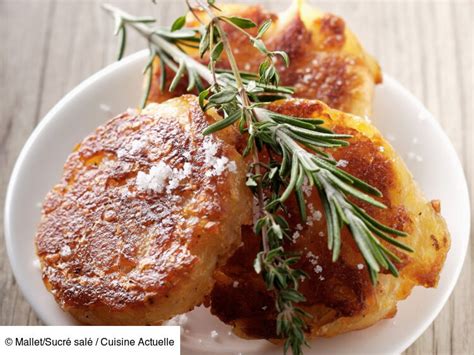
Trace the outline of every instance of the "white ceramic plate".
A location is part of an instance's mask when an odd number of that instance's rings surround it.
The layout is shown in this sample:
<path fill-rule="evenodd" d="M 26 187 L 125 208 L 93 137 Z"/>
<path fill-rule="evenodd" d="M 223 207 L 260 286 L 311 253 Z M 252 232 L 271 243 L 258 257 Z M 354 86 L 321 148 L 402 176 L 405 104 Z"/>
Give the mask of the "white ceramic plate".
<path fill-rule="evenodd" d="M 375 353 L 400 353 L 416 340 L 436 317 L 447 300 L 458 278 L 466 254 L 470 225 L 470 217 L 468 194 L 462 167 L 450 142 L 436 121 L 414 97 L 394 80 L 385 75 L 383 85 L 377 86 L 373 122 L 392 143 L 406 162 L 428 199 L 442 199 L 442 212 L 448 224 L 452 237 L 452 245 L 437 289 L 416 288 L 407 300 L 399 303 L 399 310 L 395 318 L 382 321 L 370 328 L 329 339 L 316 339 L 306 354 L 331 354 L 355 353 L 354 348 L 362 354 Z M 35 258 L 33 239 L 40 214 L 40 203 L 49 189 L 59 180 L 64 162 L 74 146 L 96 127 L 115 115 L 138 104 L 142 89 L 142 70 L 148 53 L 142 51 L 108 67 L 86 80 L 61 100 L 47 115 L 35 130 L 23 148 L 13 172 L 7 194 L 5 209 L 5 235 L 8 254 L 17 281 L 27 299 L 39 317 L 48 325 L 66 325 L 75 324 L 74 320 L 62 311 L 43 285 L 39 271 L 34 262 Z M 183 333 L 183 354 L 233 353 L 254 354 L 281 354 L 281 349 L 266 342 L 242 340 L 228 333 L 230 329 L 208 313 L 206 309 L 198 308 L 189 314 Z M 209 335 L 215 329 L 219 335 L 213 338 Z"/>

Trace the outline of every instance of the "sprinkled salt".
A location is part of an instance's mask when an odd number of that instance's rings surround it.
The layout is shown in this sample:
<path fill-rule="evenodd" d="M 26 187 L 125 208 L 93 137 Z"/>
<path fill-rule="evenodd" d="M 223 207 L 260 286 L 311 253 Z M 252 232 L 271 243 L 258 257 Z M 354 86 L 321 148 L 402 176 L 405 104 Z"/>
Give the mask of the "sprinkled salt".
<path fill-rule="evenodd" d="M 60 253 L 59 253 L 61 257 L 67 257 L 71 255 L 71 250 L 69 246 L 67 245 L 63 246 L 60 250 Z"/>
<path fill-rule="evenodd" d="M 319 280 L 322 281 L 326 280 L 325 279 L 323 276 L 319 276 Z"/>
<path fill-rule="evenodd" d="M 216 158 L 215 155 L 217 153 L 218 147 L 217 143 L 215 143 L 209 140 L 205 140 L 207 141 L 204 141 L 203 146 L 205 152 L 204 163 L 209 164 L 213 163 Z"/>
<path fill-rule="evenodd" d="M 312 188 L 311 184 L 310 186 L 307 177 L 305 177 L 304 180 L 304 182 L 302 186 L 302 190 L 304 194 L 308 197 L 310 197 L 313 189 Z"/>
<path fill-rule="evenodd" d="M 301 224 L 297 224 L 296 227 L 296 229 L 300 231 L 303 230 L 303 226 Z"/>
<path fill-rule="evenodd" d="M 213 330 L 212 330 L 210 334 L 212 339 L 216 339 L 219 335 L 217 331 Z"/>
<path fill-rule="evenodd" d="M 320 221 L 322 218 L 322 213 L 318 210 L 315 209 L 312 203 L 310 203 L 307 205 L 310 213 L 307 219 L 306 225 L 312 226 L 315 224 L 312 222 L 316 221 Z"/>
<path fill-rule="evenodd" d="M 339 160 L 336 164 L 337 167 L 347 167 L 348 163 L 348 161 L 346 160 L 340 159 L 342 160 Z"/>
<path fill-rule="evenodd" d="M 234 281 L 233 284 L 233 288 L 237 288 L 239 284 L 239 281 Z"/>
<path fill-rule="evenodd" d="M 314 270 L 316 273 L 320 273 L 324 270 L 323 269 L 320 265 L 316 265 L 316 268 L 315 266 Z"/>
<path fill-rule="evenodd" d="M 317 234 L 321 237 L 324 237 L 325 235 L 325 233 L 321 231 Z"/>
<path fill-rule="evenodd" d="M 312 217 L 315 219 L 313 220 L 320 221 L 322 217 L 322 213 L 318 210 L 317 210 L 313 212 Z"/>
<path fill-rule="evenodd" d="M 362 270 L 364 267 L 364 265 L 360 263 L 358 265 L 357 263 L 357 268 L 358 270 Z"/>
<path fill-rule="evenodd" d="M 160 161 L 157 165 L 151 168 L 148 174 L 140 171 L 137 175 L 136 182 L 138 189 L 143 191 L 150 190 L 160 193 L 164 190 L 165 186 L 165 182 L 171 175 L 173 171 L 169 166 L 164 163 L 165 162 Z"/>
<path fill-rule="evenodd" d="M 219 157 L 221 158 L 217 158 L 215 162 L 215 172 L 213 172 L 217 175 L 221 175 L 222 173 L 226 168 L 226 166 L 229 161 L 230 160 L 226 157 Z"/>
<path fill-rule="evenodd" d="M 296 232 L 292 235 L 292 240 L 294 244 L 301 235 L 298 231 L 294 231 Z"/>
<path fill-rule="evenodd" d="M 208 167 L 213 168 L 205 172 L 206 177 L 217 176 L 221 175 L 226 169 L 232 172 L 236 172 L 237 168 L 235 161 L 229 161 L 229 159 L 224 156 L 220 157 L 216 156 L 218 149 L 218 144 L 208 139 L 203 142 L 204 156 L 204 162 Z"/>
<path fill-rule="evenodd" d="M 131 155 L 136 154 L 142 151 L 142 150 L 146 145 L 147 144 L 146 140 L 135 140 L 131 142 L 131 148 L 129 152 Z"/>

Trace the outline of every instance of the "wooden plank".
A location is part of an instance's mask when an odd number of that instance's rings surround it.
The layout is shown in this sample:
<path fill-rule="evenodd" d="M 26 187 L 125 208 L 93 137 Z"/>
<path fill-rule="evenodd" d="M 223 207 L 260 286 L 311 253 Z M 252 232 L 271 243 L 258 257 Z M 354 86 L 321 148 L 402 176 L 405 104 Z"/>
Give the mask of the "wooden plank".
<path fill-rule="evenodd" d="M 41 103 L 41 94 L 45 79 L 45 71 L 48 55 L 49 42 L 48 38 L 52 28 L 51 24 L 48 19 L 54 11 L 54 3 L 16 3 L 12 1 L 0 3 L 0 32 L 2 39 L 0 74 L 0 95 L 1 99 L 0 112 L 0 199 L 4 201 L 6 187 L 12 167 L 19 152 L 26 139 L 35 125 Z M 2 237 L 0 243 L 0 324 L 28 324 L 37 322 L 34 317 L 30 320 L 30 307 L 22 298 L 11 272 L 3 240 L 3 204 L 0 215 L 0 226 Z M 25 37 L 27 33 L 34 34 L 29 41 Z"/>

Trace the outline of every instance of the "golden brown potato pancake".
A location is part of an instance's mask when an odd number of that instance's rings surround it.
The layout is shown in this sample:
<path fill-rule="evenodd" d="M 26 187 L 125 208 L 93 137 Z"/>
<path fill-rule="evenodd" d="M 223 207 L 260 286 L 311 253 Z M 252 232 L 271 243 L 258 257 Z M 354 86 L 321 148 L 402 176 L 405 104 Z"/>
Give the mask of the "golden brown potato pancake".
<path fill-rule="evenodd" d="M 415 285 L 435 288 L 450 244 L 449 233 L 436 205 L 425 199 L 403 162 L 390 145 L 367 120 L 332 109 L 321 102 L 306 100 L 290 100 L 276 102 L 270 105 L 269 109 L 288 115 L 300 117 L 311 117 L 325 120 L 327 126 L 338 132 L 351 134 L 350 146 L 330 150 L 331 154 L 338 160 L 338 166 L 379 189 L 383 194 L 381 200 L 388 208 L 382 209 L 353 200 L 382 223 L 406 232 L 408 236 L 400 239 L 416 251 L 410 254 L 404 254 L 386 245 L 402 259 L 399 265 L 400 277 L 396 278 L 389 274 L 381 274 L 376 287 L 371 285 L 365 263 L 347 228 L 343 229 L 341 254 L 338 262 L 331 262 L 332 253 L 327 248 L 326 224 L 317 190 L 305 189 L 309 218 L 306 224 L 301 222 L 296 201 L 289 201 L 289 224 L 294 233 L 292 242 L 286 241 L 285 250 L 299 252 L 302 256 L 298 265 L 310 276 L 301 283 L 300 289 L 307 300 L 301 306 L 315 317 L 309 321 L 309 336 L 332 336 L 353 330 L 365 328 L 382 319 L 395 316 L 397 302 L 407 297 Z M 216 282 L 209 300 L 211 311 L 223 321 L 234 326 L 235 332 L 242 337 L 276 339 L 276 316 L 273 294 L 267 291 L 261 276 L 256 274 L 253 268 L 253 261 L 260 248 L 260 238 L 253 233 L 250 227 L 243 227 L 243 244 L 222 268 L 216 272 Z"/>
<path fill-rule="evenodd" d="M 214 285 L 212 275 L 216 267 L 224 262 L 241 242 L 241 223 L 249 223 L 251 207 L 251 196 L 245 184 L 246 165 L 234 147 L 237 132 L 231 128 L 205 138 L 201 133 L 215 118 L 202 112 L 195 96 L 184 96 L 159 105 L 155 104 L 140 113 L 124 113 L 101 126 L 83 141 L 67 159 L 61 182 L 53 188 L 44 201 L 41 221 L 36 237 L 37 252 L 41 262 L 44 283 L 61 307 L 85 324 L 156 324 L 190 310 L 202 301 Z"/>
<path fill-rule="evenodd" d="M 375 84 L 382 81 L 380 69 L 375 60 L 365 52 L 356 37 L 347 27 L 343 19 L 328 13 L 324 13 L 297 0 L 293 6 L 281 15 L 271 13 L 257 5 L 218 5 L 223 14 L 249 18 L 259 25 L 269 18 L 274 22 L 263 38 L 269 50 L 286 50 L 290 59 L 290 67 L 286 68 L 280 61 L 278 67 L 281 76 L 281 84 L 295 87 L 295 97 L 321 100 L 333 108 L 363 116 L 371 114 L 371 106 Z M 229 25 L 223 25 L 227 33 L 237 62 L 241 70 L 256 72 L 263 58 L 244 35 Z M 186 92 L 187 81 L 185 79 L 173 93 L 159 91 L 159 83 L 160 69 L 157 61 L 149 101 L 154 102 L 161 102 L 171 97 L 178 96 Z M 224 60 L 217 64 L 219 68 L 229 68 L 224 54 Z M 197 26 L 197 21 L 189 15 L 188 26 Z M 171 71 L 167 73 L 169 87 L 173 75 Z M 256 36 L 257 28 L 247 30 Z M 192 53 L 196 58 L 198 53 Z M 202 17 L 205 22 L 205 17 L 203 13 Z"/>

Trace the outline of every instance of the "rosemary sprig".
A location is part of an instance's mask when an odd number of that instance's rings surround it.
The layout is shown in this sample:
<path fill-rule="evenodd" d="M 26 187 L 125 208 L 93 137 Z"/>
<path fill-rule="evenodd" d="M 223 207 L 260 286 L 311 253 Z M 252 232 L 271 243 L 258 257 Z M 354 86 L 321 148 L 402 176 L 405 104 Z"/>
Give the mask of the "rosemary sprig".
<path fill-rule="evenodd" d="M 146 105 L 150 92 L 155 60 L 159 60 L 160 68 L 160 90 L 173 92 L 183 77 L 187 76 L 187 91 L 191 91 L 196 88 L 200 92 L 204 91 L 203 79 L 206 83 L 218 83 L 224 87 L 236 86 L 234 77 L 230 71 L 210 70 L 205 66 L 194 60 L 184 52 L 186 48 L 202 48 L 202 28 L 196 29 L 183 29 L 186 17 L 182 16 L 175 20 L 170 29 L 153 26 L 155 19 L 148 17 L 142 17 L 134 16 L 110 4 L 104 4 L 103 8 L 114 16 L 115 23 L 115 35 L 119 35 L 119 48 L 118 61 L 123 57 L 126 45 L 127 27 L 131 27 L 147 40 L 150 53 L 148 62 L 144 69 L 146 77 L 146 86 L 142 100 L 141 107 Z M 257 76 L 251 73 L 242 76 L 243 84 L 256 84 L 251 92 L 252 99 L 258 102 L 272 101 L 276 99 L 287 98 L 294 92 L 290 87 L 268 85 L 264 83 L 254 83 Z M 175 74 L 170 85 L 166 89 L 167 69 Z M 213 55 L 217 55 L 216 50 Z"/>
<path fill-rule="evenodd" d="M 361 208 L 349 200 L 349 196 L 380 208 L 387 208 L 371 196 L 381 196 L 380 191 L 337 167 L 336 162 L 323 149 L 348 145 L 349 135 L 337 134 L 322 126 L 324 121 L 278 114 L 267 109 L 265 103 L 292 96 L 292 88 L 279 86 L 279 76 L 274 63 L 274 57 L 280 57 L 289 66 L 288 56 L 283 51 L 269 51 L 261 38 L 270 25 L 268 21 L 259 26 L 256 37 L 245 30 L 256 26 L 251 20 L 220 15 L 213 11 L 220 11 L 213 0 L 196 0 L 197 4 L 206 11 L 210 21 L 203 23 L 188 0 L 185 0 L 189 10 L 203 26 L 197 29 L 184 29 L 185 16 L 178 18 L 168 30 L 151 26 L 153 22 L 149 17 L 135 17 L 109 5 L 103 7 L 114 16 L 116 23 L 116 33 L 120 35 L 120 57 L 124 52 L 127 27 L 131 27 L 147 39 L 150 50 L 150 59 L 145 69 L 147 76 L 147 87 L 142 105 L 146 103 L 149 94 L 155 58 L 159 61 L 161 70 L 160 87 L 162 91 L 166 90 L 166 68 L 175 73 L 168 90 L 172 91 L 187 76 L 188 90 L 199 90 L 199 101 L 204 111 L 214 107 L 224 118 L 210 126 L 202 133 L 210 134 L 231 125 L 236 125 L 247 138 L 247 146 L 242 154 L 252 154 L 247 183 L 258 201 L 257 222 L 254 227 L 256 234 L 262 237 L 262 250 L 256 257 L 254 265 L 256 272 L 262 274 L 267 287 L 275 296 L 275 307 L 278 312 L 276 333 L 285 339 L 285 352 L 290 348 L 294 354 L 301 354 L 305 339 L 306 321 L 310 316 L 297 305 L 306 300 L 298 290 L 300 280 L 308 276 L 303 271 L 293 268 L 300 256 L 284 251 L 285 240 L 289 239 L 290 229 L 285 217 L 285 202 L 293 193 L 298 201 L 302 220 L 306 220 L 306 203 L 303 197 L 302 189 L 305 182 L 316 187 L 323 205 L 327 223 L 328 247 L 332 252 L 332 261 L 337 261 L 341 248 L 341 228 L 348 227 L 366 263 L 371 280 L 375 285 L 379 271 L 386 269 L 397 277 L 398 271 L 394 264 L 401 260 L 380 241 L 384 241 L 401 250 L 412 251 L 412 249 L 389 235 L 405 236 L 405 233 L 386 226 L 371 217 Z M 244 34 L 264 58 L 257 73 L 246 73 L 239 70 L 226 34 L 222 27 L 224 23 L 234 27 Z M 199 48 L 200 56 L 209 55 L 209 64 L 208 68 L 184 52 L 185 47 Z M 216 65 L 224 52 L 231 70 L 217 70 Z M 268 164 L 260 161 L 259 151 L 266 149 L 271 160 Z"/>

